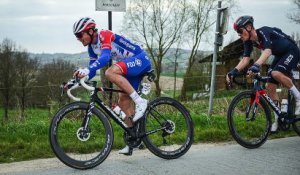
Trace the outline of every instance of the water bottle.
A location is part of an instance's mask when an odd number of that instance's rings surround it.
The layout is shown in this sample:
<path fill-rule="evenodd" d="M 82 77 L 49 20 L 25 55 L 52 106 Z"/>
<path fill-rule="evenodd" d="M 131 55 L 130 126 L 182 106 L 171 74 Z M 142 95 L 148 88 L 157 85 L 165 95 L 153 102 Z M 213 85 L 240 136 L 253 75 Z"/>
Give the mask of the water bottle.
<path fill-rule="evenodd" d="M 125 119 L 126 115 L 117 104 L 116 106 L 114 106 L 112 110 L 116 113 L 115 114 L 123 120 Z"/>
<path fill-rule="evenodd" d="M 150 93 L 151 89 L 151 84 L 147 83 L 142 83 L 142 91 L 141 89 L 142 94 L 147 95 Z"/>
<path fill-rule="evenodd" d="M 286 99 L 282 99 L 281 106 L 281 112 L 287 113 L 288 105 L 288 100 Z"/>

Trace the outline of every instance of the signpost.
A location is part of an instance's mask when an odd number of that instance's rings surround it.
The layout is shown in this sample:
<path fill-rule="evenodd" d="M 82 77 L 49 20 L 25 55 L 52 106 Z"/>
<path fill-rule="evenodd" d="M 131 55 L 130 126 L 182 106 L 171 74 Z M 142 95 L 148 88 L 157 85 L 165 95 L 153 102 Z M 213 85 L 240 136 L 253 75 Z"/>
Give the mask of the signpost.
<path fill-rule="evenodd" d="M 110 11 L 121 12 L 125 12 L 126 10 L 126 0 L 96 0 L 96 11 Z"/>
<path fill-rule="evenodd" d="M 212 66 L 212 69 L 211 74 L 212 74 L 211 78 L 210 95 L 209 102 L 209 106 L 208 115 L 211 116 L 212 112 L 213 104 L 213 100 L 215 84 L 216 68 L 216 63 L 218 55 L 219 47 L 222 46 L 223 42 L 223 35 L 227 33 L 228 21 L 228 8 L 221 8 L 221 1 L 218 1 L 218 5 L 217 18 L 216 25 L 215 40 L 214 45 L 215 43 L 214 50 Z"/>
<path fill-rule="evenodd" d="M 95 0 L 95 7 L 96 11 L 108 11 L 108 29 L 111 30 L 112 30 L 112 11 L 117 12 L 125 12 L 126 10 L 126 0 Z M 112 101 L 112 93 L 110 93 L 110 104 Z M 112 64 L 112 60 L 110 60 L 109 65 L 110 67 Z M 111 89 L 112 88 L 112 84 L 111 81 L 109 85 Z"/>

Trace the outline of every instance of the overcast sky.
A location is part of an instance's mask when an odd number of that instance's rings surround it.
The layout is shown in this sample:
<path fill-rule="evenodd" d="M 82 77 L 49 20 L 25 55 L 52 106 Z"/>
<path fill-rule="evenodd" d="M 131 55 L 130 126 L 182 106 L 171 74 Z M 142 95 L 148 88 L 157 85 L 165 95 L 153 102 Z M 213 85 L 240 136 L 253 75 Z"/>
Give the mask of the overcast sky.
<path fill-rule="evenodd" d="M 81 17 L 88 16 L 94 18 L 98 25 L 98 29 L 107 29 L 107 12 L 95 11 L 95 0 L 0 0 L 0 43 L 4 38 L 8 38 L 12 40 L 18 45 L 30 52 L 37 53 L 77 53 L 87 50 L 76 39 L 72 32 L 73 23 Z M 295 24 L 287 19 L 286 14 L 293 9 L 292 0 L 239 0 L 239 4 L 240 10 L 236 13 L 232 15 L 234 19 L 244 14 L 251 15 L 255 18 L 255 24 L 256 28 L 263 26 L 275 26 L 280 28 L 288 34 L 295 32 L 300 32 L 300 25 Z M 113 32 L 119 32 L 122 20 L 123 12 L 113 12 Z M 237 35 L 232 30 L 232 21 L 229 22 L 229 33 L 225 37 L 225 42 L 233 38 L 236 39 Z"/>

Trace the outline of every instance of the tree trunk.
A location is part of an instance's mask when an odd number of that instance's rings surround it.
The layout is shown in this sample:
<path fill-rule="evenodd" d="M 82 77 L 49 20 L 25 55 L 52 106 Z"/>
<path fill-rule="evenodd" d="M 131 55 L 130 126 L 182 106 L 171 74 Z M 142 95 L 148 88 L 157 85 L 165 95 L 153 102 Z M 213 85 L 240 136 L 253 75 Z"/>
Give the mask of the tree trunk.
<path fill-rule="evenodd" d="M 154 81 L 156 89 L 155 92 L 156 97 L 160 97 L 161 95 L 161 90 L 159 82 L 160 77 L 157 77 L 155 81 Z"/>

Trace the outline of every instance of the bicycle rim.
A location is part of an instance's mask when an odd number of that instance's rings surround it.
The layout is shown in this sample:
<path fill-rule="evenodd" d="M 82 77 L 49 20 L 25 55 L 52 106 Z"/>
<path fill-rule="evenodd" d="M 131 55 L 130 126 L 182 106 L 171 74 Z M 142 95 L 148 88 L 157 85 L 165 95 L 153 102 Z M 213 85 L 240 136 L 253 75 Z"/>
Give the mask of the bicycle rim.
<path fill-rule="evenodd" d="M 295 132 L 296 132 L 299 137 L 300 135 L 300 121 L 299 121 L 292 123 L 293 128 Z M 293 115 L 295 111 L 295 98 L 293 98 L 291 104 L 290 104 L 292 107 Z M 293 116 L 294 118 L 295 119 L 300 117 L 300 116 Z"/>
<path fill-rule="evenodd" d="M 84 103 L 74 103 L 64 107 L 57 113 L 53 119 L 50 129 L 50 143 L 53 150 L 57 157 L 64 163 L 69 166 L 73 168 L 82 169 L 87 169 L 92 168 L 98 165 L 105 160 L 109 153 L 111 149 L 113 141 L 112 129 L 109 122 L 102 113 L 98 110 L 93 110 L 92 115 L 88 123 L 88 131 L 82 136 L 83 129 L 81 126 L 85 115 L 88 104 Z"/>
<path fill-rule="evenodd" d="M 229 129 L 231 134 L 236 141 L 242 146 L 250 149 L 259 147 L 266 141 L 270 131 L 271 124 L 270 111 L 267 104 L 264 99 L 260 97 L 260 102 L 257 107 L 254 113 L 254 109 L 255 105 L 250 103 L 251 98 L 253 98 L 253 92 L 247 91 L 248 92 L 243 92 L 237 95 L 232 101 L 229 107 L 228 114 L 227 114 Z M 248 118 L 246 113 L 247 109 L 249 111 Z"/>
<path fill-rule="evenodd" d="M 158 156 L 162 158 L 169 159 L 174 159 L 179 157 L 185 154 L 189 149 L 192 143 L 193 139 L 193 124 L 190 115 L 183 105 L 171 98 L 161 97 L 149 103 L 149 107 L 145 114 L 146 116 L 143 125 L 143 132 L 149 132 L 154 131 L 160 128 L 165 127 L 165 129 L 160 130 L 149 135 L 144 138 L 143 140 L 148 149 L 153 153 Z"/>
<path fill-rule="evenodd" d="M 299 137 L 300 135 L 300 121 L 296 121 L 298 122 L 294 122 L 292 125 L 294 130 L 298 135 Z M 298 117 L 299 119 L 299 116 Z"/>

